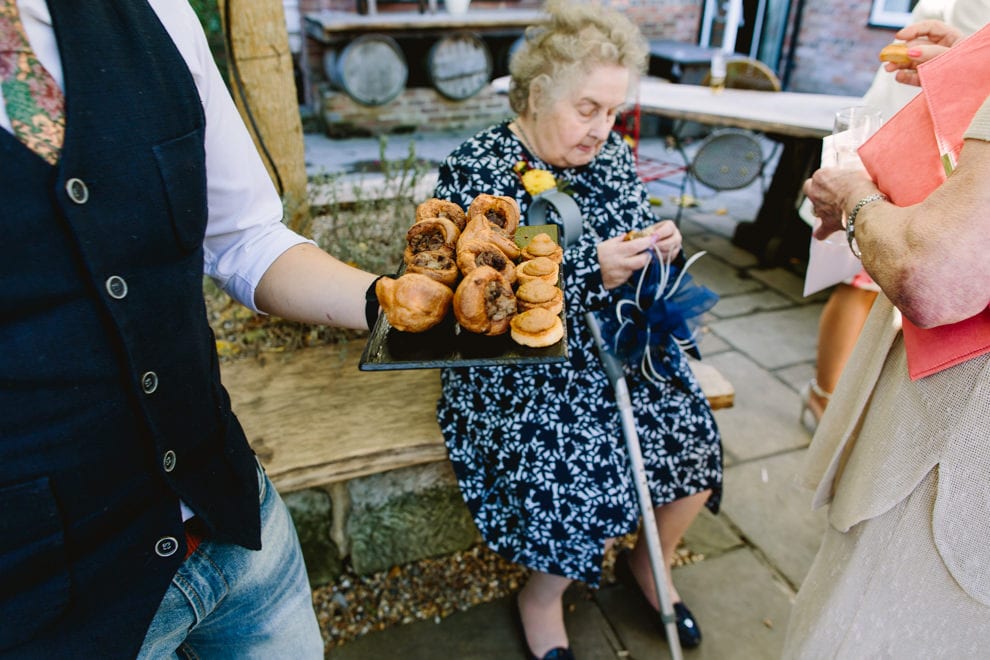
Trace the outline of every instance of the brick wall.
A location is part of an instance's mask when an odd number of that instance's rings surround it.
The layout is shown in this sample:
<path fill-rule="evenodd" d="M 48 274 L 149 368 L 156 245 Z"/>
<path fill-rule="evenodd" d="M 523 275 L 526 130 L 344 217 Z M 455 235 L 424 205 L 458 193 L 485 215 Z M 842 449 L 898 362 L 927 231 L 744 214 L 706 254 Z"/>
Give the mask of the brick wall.
<path fill-rule="evenodd" d="M 324 127 L 328 135 L 335 137 L 387 134 L 393 132 L 434 131 L 482 128 L 511 116 L 507 97 L 487 89 L 464 101 L 452 101 L 444 97 L 431 88 L 420 87 L 408 88 L 393 101 L 380 106 L 370 107 L 357 103 L 345 93 L 324 87 L 320 97 L 322 101 L 320 109 Z"/>
<path fill-rule="evenodd" d="M 788 87 L 791 91 L 861 95 L 867 90 L 879 66 L 877 52 L 893 39 L 894 30 L 887 28 L 874 28 L 867 25 L 871 4 L 870 0 L 825 0 L 816 2 L 805 2 L 801 28 L 794 51 L 794 61 Z"/>
<path fill-rule="evenodd" d="M 876 52 L 891 40 L 894 30 L 867 26 L 871 0 L 808 0 L 804 2 L 799 31 L 794 39 L 794 16 L 798 2 L 792 0 L 792 22 L 783 49 L 783 57 L 793 56 L 787 89 L 793 91 L 860 95 L 866 91 L 877 69 Z M 305 39 L 300 63 L 307 90 L 306 102 L 317 116 L 323 117 L 331 134 L 376 134 L 399 130 L 437 130 L 481 127 L 504 116 L 509 112 L 504 100 L 487 93 L 459 102 L 450 101 L 428 87 L 410 86 L 394 101 L 381 107 L 366 107 L 354 102 L 342 92 L 331 89 L 323 71 L 323 46 L 311 39 Z M 649 39 L 659 38 L 695 42 L 699 31 L 703 0 L 603 0 L 629 15 Z M 300 15 L 325 9 L 356 11 L 356 0 L 299 0 Z M 480 9 L 506 6 L 531 8 L 540 6 L 539 0 L 525 0 L 503 3 L 474 0 L 472 7 Z M 416 4 L 379 1 L 380 11 L 409 10 Z M 410 67 L 423 65 L 410 61 Z M 784 74 L 783 60 L 779 73 Z"/>

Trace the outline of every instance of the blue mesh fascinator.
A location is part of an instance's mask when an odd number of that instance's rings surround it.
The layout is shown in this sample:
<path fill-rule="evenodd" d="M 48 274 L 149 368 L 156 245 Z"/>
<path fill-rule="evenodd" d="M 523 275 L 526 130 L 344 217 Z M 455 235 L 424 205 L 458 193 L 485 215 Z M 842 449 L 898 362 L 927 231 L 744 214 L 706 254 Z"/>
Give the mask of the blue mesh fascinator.
<path fill-rule="evenodd" d="M 686 270 L 706 252 L 697 252 L 680 267 L 666 261 L 658 249 L 654 247 L 651 261 L 618 290 L 619 300 L 611 314 L 606 312 L 601 315 L 602 341 L 609 351 L 632 366 L 638 367 L 647 378 L 654 381 L 665 381 L 675 375 L 684 353 L 700 359 L 696 341 L 696 336 L 702 314 L 712 308 L 719 297 L 709 289 L 695 283 Z"/>

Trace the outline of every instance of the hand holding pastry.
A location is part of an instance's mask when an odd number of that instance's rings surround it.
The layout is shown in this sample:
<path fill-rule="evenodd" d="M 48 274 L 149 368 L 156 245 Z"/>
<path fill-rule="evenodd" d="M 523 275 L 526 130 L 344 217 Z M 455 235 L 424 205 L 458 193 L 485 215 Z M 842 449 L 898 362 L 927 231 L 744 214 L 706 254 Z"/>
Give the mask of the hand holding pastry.
<path fill-rule="evenodd" d="M 646 266 L 652 258 L 652 250 L 656 239 L 655 235 L 626 240 L 624 234 L 598 243 L 597 249 L 603 284 L 606 289 L 614 289 L 625 283 L 633 274 Z"/>
<path fill-rule="evenodd" d="M 896 72 L 896 80 L 903 84 L 918 86 L 920 82 L 916 71 L 917 66 L 936 57 L 961 40 L 964 36 L 961 31 L 939 20 L 929 19 L 907 26 L 896 33 L 895 38 L 904 43 L 894 43 L 883 48 L 880 53 L 880 60 L 884 62 L 884 68 L 889 72 Z"/>

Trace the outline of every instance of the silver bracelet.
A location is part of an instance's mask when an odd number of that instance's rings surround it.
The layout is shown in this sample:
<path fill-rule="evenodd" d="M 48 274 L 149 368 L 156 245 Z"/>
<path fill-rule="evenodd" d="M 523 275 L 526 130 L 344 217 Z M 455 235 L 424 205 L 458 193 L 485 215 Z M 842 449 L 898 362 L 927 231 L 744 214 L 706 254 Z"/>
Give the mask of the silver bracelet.
<path fill-rule="evenodd" d="M 878 192 L 869 195 L 859 200 L 850 212 L 847 217 L 845 229 L 848 244 L 854 256 L 861 259 L 862 255 L 858 247 L 855 236 L 855 222 L 860 210 L 869 204 L 878 201 L 888 201 L 888 197 L 882 193 Z"/>

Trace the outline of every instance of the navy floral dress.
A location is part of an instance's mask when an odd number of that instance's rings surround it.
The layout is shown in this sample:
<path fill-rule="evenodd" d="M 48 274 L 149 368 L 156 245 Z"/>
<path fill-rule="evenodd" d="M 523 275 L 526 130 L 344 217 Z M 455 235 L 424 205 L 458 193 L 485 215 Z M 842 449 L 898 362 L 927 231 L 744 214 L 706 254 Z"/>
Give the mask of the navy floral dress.
<path fill-rule="evenodd" d="M 585 220 L 581 239 L 564 251 L 565 306 L 568 323 L 569 361 L 561 364 L 445 369 L 442 373 L 443 394 L 438 406 L 438 419 L 461 491 L 483 537 L 491 548 L 509 560 L 537 570 L 599 585 L 605 540 L 637 529 L 639 511 L 615 395 L 583 319 L 586 310 L 615 308 L 615 294 L 603 288 L 595 246 L 602 240 L 655 222 L 645 188 L 637 177 L 631 152 L 615 132 L 593 162 L 580 168 L 561 169 L 548 166 L 527 151 L 505 122 L 484 130 L 462 144 L 441 164 L 435 196 L 456 202 L 466 209 L 477 194 L 508 195 L 517 200 L 524 216 L 532 200 L 512 167 L 521 159 L 568 182 Z M 722 462 L 720 437 L 708 402 L 683 359 L 674 361 L 679 376 L 655 385 L 630 367 L 626 373 L 654 506 L 709 489 L 713 491 L 707 507 L 717 513 L 721 494 Z"/>

